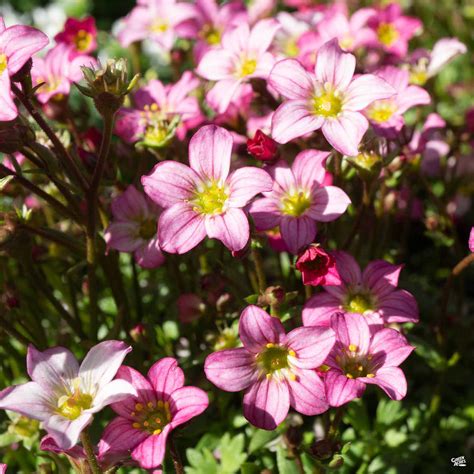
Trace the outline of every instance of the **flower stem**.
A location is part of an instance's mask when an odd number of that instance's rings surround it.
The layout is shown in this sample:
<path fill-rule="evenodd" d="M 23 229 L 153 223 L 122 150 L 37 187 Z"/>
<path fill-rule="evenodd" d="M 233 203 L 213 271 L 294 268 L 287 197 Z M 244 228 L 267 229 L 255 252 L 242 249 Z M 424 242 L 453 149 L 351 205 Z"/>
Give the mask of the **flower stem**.
<path fill-rule="evenodd" d="M 251 253 L 255 268 L 259 290 L 262 294 L 266 288 L 266 279 L 263 267 L 263 260 L 259 251 L 251 245 Z"/>
<path fill-rule="evenodd" d="M 181 458 L 175 444 L 172 436 L 170 436 L 168 442 L 173 462 L 174 467 L 176 474 L 184 474 L 184 469 L 182 463 Z"/>
<path fill-rule="evenodd" d="M 94 452 L 94 449 L 89 435 L 86 429 L 80 435 L 81 440 L 92 474 L 102 474 L 103 471 L 100 467 Z"/>

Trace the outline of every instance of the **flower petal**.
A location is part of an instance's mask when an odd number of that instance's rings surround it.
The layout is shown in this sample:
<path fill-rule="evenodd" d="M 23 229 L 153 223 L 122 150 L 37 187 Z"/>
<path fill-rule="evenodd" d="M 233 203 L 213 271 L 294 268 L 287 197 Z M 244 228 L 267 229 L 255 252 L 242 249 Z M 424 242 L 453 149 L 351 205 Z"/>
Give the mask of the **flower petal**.
<path fill-rule="evenodd" d="M 407 392 L 407 382 L 403 371 L 397 367 L 383 367 L 377 371 L 374 378 L 363 378 L 363 382 L 377 385 L 384 390 L 384 391 L 392 400 L 400 400 L 404 398 Z"/>
<path fill-rule="evenodd" d="M 232 136 L 228 131 L 221 127 L 213 125 L 208 125 L 201 128 L 192 138 L 189 145 L 189 160 L 191 168 L 204 180 L 213 180 L 220 181 L 226 179 L 229 172 L 233 141 Z"/>
<path fill-rule="evenodd" d="M 351 82 L 346 91 L 344 98 L 344 110 L 357 111 L 362 110 L 376 100 L 385 99 L 393 96 L 397 91 L 387 82 L 381 78 L 371 74 L 364 74 L 357 77 Z"/>
<path fill-rule="evenodd" d="M 149 241 L 142 244 L 134 253 L 135 261 L 143 268 L 151 269 L 156 268 L 163 264 L 165 260 L 165 258 L 161 250 L 158 239 L 154 238 Z"/>
<path fill-rule="evenodd" d="M 112 213 L 115 219 L 123 221 L 138 220 L 145 218 L 149 215 L 148 204 L 144 194 L 138 191 L 135 186 L 130 185 L 121 195 L 114 199 L 111 205 Z"/>
<path fill-rule="evenodd" d="M 143 244 L 143 240 L 139 235 L 139 224 L 136 222 L 130 222 L 114 221 L 106 229 L 104 233 L 104 238 L 108 247 L 123 252 L 133 252 L 139 248 Z"/>
<path fill-rule="evenodd" d="M 243 412 L 246 419 L 256 427 L 267 430 L 274 430 L 286 417 L 288 413 L 290 405 L 290 401 L 289 390 L 286 382 L 278 381 L 272 377 L 268 379 L 264 377 L 249 388 L 244 397 L 243 402 Z"/>
<path fill-rule="evenodd" d="M 170 397 L 170 409 L 173 416 L 171 423 L 172 427 L 174 428 L 182 424 L 199 415 L 205 411 L 209 405 L 209 401 L 207 393 L 199 388 L 191 386 L 186 386 L 178 389 L 173 392 Z"/>
<path fill-rule="evenodd" d="M 326 174 L 325 162 L 330 153 L 330 152 L 315 150 L 304 150 L 297 155 L 292 165 L 291 169 L 298 184 L 304 189 L 311 189 L 316 184 L 322 184 Z"/>
<path fill-rule="evenodd" d="M 10 85 L 10 80 L 9 75 L 6 69 L 0 76 L 0 121 L 10 121 L 15 119 L 18 115 L 18 110 L 13 100 Z"/>
<path fill-rule="evenodd" d="M 239 326 L 239 336 L 245 348 L 250 352 L 257 354 L 269 343 L 278 343 L 284 337 L 285 333 L 282 323 L 278 318 L 270 316 L 267 312 L 254 305 L 250 305 L 243 310 L 240 317 Z"/>
<path fill-rule="evenodd" d="M 306 303 L 302 311 L 303 324 L 306 326 L 316 326 L 320 325 L 325 326 L 329 326 L 331 322 L 331 316 L 335 313 L 341 311 L 340 302 L 338 298 L 326 292 L 322 292 L 311 297 Z"/>
<path fill-rule="evenodd" d="M 427 91 L 420 87 L 412 85 L 406 88 L 402 93 L 397 96 L 397 100 L 398 108 L 397 113 L 402 114 L 410 108 L 417 105 L 426 105 L 431 102 L 431 98 Z"/>
<path fill-rule="evenodd" d="M 206 237 L 206 231 L 204 221 L 204 217 L 194 211 L 190 204 L 186 203 L 177 203 L 162 213 L 159 220 L 159 239 L 161 247 L 165 252 L 183 254 L 195 247 Z"/>
<path fill-rule="evenodd" d="M 311 218 L 321 222 L 329 222 L 334 220 L 341 216 L 347 209 L 351 201 L 347 194 L 340 188 L 333 186 L 326 186 L 314 190 L 312 194 L 312 200 L 313 202 L 307 213 Z"/>
<path fill-rule="evenodd" d="M 378 331 L 373 335 L 370 347 L 370 352 L 373 356 L 373 363 L 375 364 L 379 359 L 383 366 L 398 366 L 406 359 L 415 348 L 409 345 L 405 337 L 396 330 L 391 328 L 385 328 Z"/>
<path fill-rule="evenodd" d="M 49 418 L 52 412 L 51 403 L 52 394 L 47 391 L 35 381 L 22 384 L 6 388 L 0 392 L 0 409 L 13 411 L 30 418 L 42 421 Z"/>
<path fill-rule="evenodd" d="M 326 120 L 322 126 L 322 132 L 326 139 L 335 149 L 344 154 L 350 156 L 356 156 L 358 153 L 358 147 L 368 127 L 368 121 L 360 112 L 345 111 L 334 119 Z"/>
<path fill-rule="evenodd" d="M 234 56 L 228 51 L 222 48 L 208 50 L 201 59 L 197 68 L 196 71 L 199 75 L 208 80 L 217 81 L 229 78 L 233 72 L 235 67 L 234 62 Z"/>
<path fill-rule="evenodd" d="M 248 43 L 248 50 L 259 52 L 257 53 L 262 54 L 270 47 L 276 32 L 282 27 L 279 22 L 272 18 L 268 18 L 259 21 L 255 24 L 250 32 Z"/>
<path fill-rule="evenodd" d="M 248 352 L 246 348 L 242 347 L 240 348 L 223 350 L 212 353 L 205 359 L 204 370 L 207 378 L 220 389 L 231 392 L 235 392 L 243 390 L 247 388 L 255 381 L 256 371 L 254 366 L 255 356 Z"/>
<path fill-rule="evenodd" d="M 279 94 L 288 99 L 295 99 L 306 100 L 310 97 L 314 87 L 314 81 L 310 74 L 304 68 L 299 61 L 292 59 L 287 59 L 277 62 L 270 73 L 268 80 L 268 84 L 279 93 Z"/>
<path fill-rule="evenodd" d="M 43 421 L 43 427 L 53 438 L 56 442 L 59 448 L 66 450 L 70 449 L 78 443 L 81 432 L 92 422 L 93 418 L 91 414 L 86 413 L 73 420 L 68 419 L 58 415 L 53 415 Z"/>
<path fill-rule="evenodd" d="M 152 469 L 161 465 L 164 459 L 166 450 L 166 444 L 167 438 L 173 427 L 169 424 L 166 425 L 161 433 L 157 435 L 151 435 L 138 445 L 132 452 L 131 457 L 139 463 L 140 467 L 147 469 Z"/>
<path fill-rule="evenodd" d="M 331 406 L 336 407 L 340 406 L 356 398 L 361 397 L 365 390 L 365 384 L 358 379 L 351 379 L 336 370 L 330 370 L 325 376 L 324 383 L 325 381 L 326 392 L 328 401 Z M 375 379 L 367 379 L 371 381 Z"/>
<path fill-rule="evenodd" d="M 231 207 L 242 207 L 248 204 L 251 199 L 258 194 L 264 192 L 271 192 L 273 185 L 273 181 L 270 175 L 265 170 L 255 167 L 242 167 L 231 173 L 228 179 L 228 181 L 230 196 L 227 203 Z"/>
<path fill-rule="evenodd" d="M 346 252 L 342 251 L 336 251 L 332 253 L 332 254 L 336 260 L 336 266 L 339 273 L 344 283 L 348 286 L 352 286 L 359 285 L 362 279 L 362 274 L 359 266 L 355 259 L 351 255 Z"/>
<path fill-rule="evenodd" d="M 310 217 L 307 216 L 295 217 L 283 215 L 280 222 L 280 229 L 283 240 L 291 253 L 296 254 L 305 246 L 313 242 L 316 235 L 317 230 L 315 221 Z"/>
<path fill-rule="evenodd" d="M 385 321 L 388 323 L 403 322 L 418 322 L 419 316 L 418 306 L 416 300 L 412 294 L 405 290 L 396 290 L 380 298 L 378 302 L 379 312 L 381 312 Z"/>
<path fill-rule="evenodd" d="M 158 399 L 166 400 L 174 391 L 184 386 L 184 374 L 181 368 L 179 367 L 176 359 L 170 357 L 166 357 L 153 364 L 149 370 L 147 375 L 156 393 Z"/>
<path fill-rule="evenodd" d="M 372 292 L 379 297 L 382 297 L 396 289 L 400 273 L 404 265 L 394 265 L 382 260 L 376 260 L 369 263 L 362 274 L 362 280 L 364 287 L 370 288 Z"/>
<path fill-rule="evenodd" d="M 95 396 L 93 402 L 93 407 L 86 412 L 95 413 L 99 411 L 104 407 L 113 403 L 116 403 L 129 398 L 130 396 L 137 397 L 137 390 L 128 382 L 119 378 L 108 383 L 99 390 Z"/>
<path fill-rule="evenodd" d="M 296 381 L 289 381 L 290 403 L 295 410 L 307 416 L 313 416 L 325 412 L 329 407 L 326 395 L 325 386 L 322 380 L 314 370 L 303 370 L 299 369 L 294 371 L 296 376 Z"/>
<path fill-rule="evenodd" d="M 253 202 L 250 206 L 249 211 L 255 223 L 256 228 L 258 231 L 269 230 L 279 225 L 281 217 L 281 212 L 276 200 L 271 198 L 261 198 Z"/>
<path fill-rule="evenodd" d="M 210 238 L 215 238 L 219 240 L 231 251 L 239 251 L 245 247 L 249 239 L 250 233 L 248 219 L 246 215 L 241 209 L 234 208 L 230 208 L 222 214 L 208 216 L 205 223 L 207 234 Z"/>
<path fill-rule="evenodd" d="M 370 329 L 363 315 L 348 313 L 337 313 L 331 317 L 331 328 L 335 331 L 337 344 L 339 344 L 346 348 L 352 345 L 356 346 L 356 352 L 362 355 L 368 353 L 371 337 Z"/>

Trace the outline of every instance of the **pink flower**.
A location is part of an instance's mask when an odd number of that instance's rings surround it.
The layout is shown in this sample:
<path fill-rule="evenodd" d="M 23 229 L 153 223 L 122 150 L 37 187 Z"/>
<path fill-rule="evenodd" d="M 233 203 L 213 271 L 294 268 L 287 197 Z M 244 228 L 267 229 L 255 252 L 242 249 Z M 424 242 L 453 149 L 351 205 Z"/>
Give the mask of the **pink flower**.
<path fill-rule="evenodd" d="M 165 260 L 159 245 L 157 220 L 160 212 L 159 207 L 137 190 L 134 186 L 130 185 L 127 190 L 112 202 L 111 206 L 114 219 L 105 231 L 104 236 L 108 247 L 123 252 L 129 252 L 134 254 L 135 261 L 143 268 L 155 268 L 163 264 Z"/>
<path fill-rule="evenodd" d="M 114 131 L 126 142 L 133 143 L 138 141 L 143 142 L 150 146 L 159 146 L 163 141 L 166 134 L 166 125 L 175 118 L 179 118 L 179 124 L 177 132 L 179 138 L 184 140 L 187 130 L 200 124 L 204 119 L 197 98 L 191 95 L 199 87 L 199 80 L 187 70 L 175 84 L 165 85 L 160 80 L 151 80 L 148 85 L 138 90 L 133 96 L 134 108 L 122 108 L 119 113 Z"/>
<path fill-rule="evenodd" d="M 471 229 L 468 242 L 470 252 L 474 252 L 474 227 L 471 227 Z"/>
<path fill-rule="evenodd" d="M 132 349 L 123 342 L 110 340 L 99 343 L 90 350 L 80 366 L 72 353 L 67 348 L 57 347 L 41 352 L 31 345 L 28 347 L 27 360 L 27 371 L 33 381 L 7 388 L 0 393 L 0 408 L 17 412 L 27 417 L 41 421 L 45 430 L 53 437 L 59 448 L 66 450 L 76 445 L 83 429 L 92 422 L 93 415 L 108 405 L 137 392 L 128 382 L 121 380 L 112 380 L 126 355 Z"/>
<path fill-rule="evenodd" d="M 274 178 L 273 191 L 264 193 L 265 197 L 257 200 L 250 206 L 250 212 L 255 222 L 257 230 L 268 230 L 279 226 L 284 241 L 290 252 L 296 254 L 305 246 L 313 242 L 316 235 L 316 221 L 325 222 L 333 221 L 345 212 L 350 202 L 349 197 L 339 188 L 332 186 L 324 186 L 323 182 L 326 173 L 324 164 L 329 152 L 314 150 L 306 150 L 299 153 L 291 167 L 284 161 L 280 161 L 273 167 L 268 169 Z"/>
<path fill-rule="evenodd" d="M 124 20 L 123 24 L 118 36 L 119 42 L 125 47 L 136 41 L 141 41 L 145 39 L 150 39 L 162 46 L 165 50 L 169 51 L 172 47 L 180 31 L 180 26 L 195 16 L 196 10 L 192 4 L 173 0 L 137 0 L 137 5 L 127 16 Z"/>
<path fill-rule="evenodd" d="M 364 317 L 358 314 L 344 314 L 339 313 L 332 316 L 331 321 L 331 326 L 336 335 L 336 342 L 329 356 L 325 362 L 329 369 L 324 378 L 328 400 L 331 406 L 340 406 L 354 399 L 362 396 L 365 390 L 366 384 L 374 384 L 379 386 L 391 399 L 400 400 L 405 397 L 407 390 L 407 384 L 403 371 L 398 367 L 410 354 L 414 349 L 398 331 L 390 328 L 382 328 L 372 334 L 368 324 Z"/>
<path fill-rule="evenodd" d="M 208 405 L 208 396 L 203 390 L 192 386 L 184 386 L 184 373 L 178 366 L 177 360 L 171 358 L 164 358 L 155 363 L 149 370 L 146 378 L 133 368 L 126 366 L 121 366 L 117 374 L 117 379 L 130 384 L 136 389 L 136 394 L 117 403 L 112 404 L 112 408 L 119 416 L 109 423 L 105 429 L 99 444 L 99 457 L 116 453 L 126 454 L 131 451 L 131 456 L 143 469 L 152 469 L 161 465 L 165 455 L 167 438 L 172 430 L 204 412 Z"/>
<path fill-rule="evenodd" d="M 308 300 L 303 309 L 303 321 L 306 326 L 315 325 L 328 325 L 333 314 L 337 312 L 358 313 L 367 317 L 371 323 L 377 324 L 388 323 L 418 322 L 418 309 L 416 301 L 412 294 L 404 290 L 397 289 L 398 280 L 402 265 L 394 265 L 382 260 L 371 261 L 363 273 L 354 258 L 344 251 L 332 252 L 336 260 L 336 266 L 343 283 L 337 286 L 325 286 L 325 292 L 317 294 Z"/>
<path fill-rule="evenodd" d="M 221 46 L 207 52 L 202 58 L 197 68 L 198 74 L 208 80 L 217 81 L 212 90 L 213 102 L 218 102 L 218 113 L 224 113 L 234 96 L 239 95 L 242 84 L 253 78 L 259 78 L 266 79 L 274 63 L 274 56 L 267 51 L 271 44 L 274 36 L 279 27 L 278 23 L 272 19 L 260 20 L 251 30 L 246 22 L 223 35 Z"/>
<path fill-rule="evenodd" d="M 277 109 L 272 119 L 272 137 L 280 143 L 286 143 L 295 138 L 306 135 L 320 128 L 328 142 L 341 153 L 352 156 L 357 155 L 359 144 L 368 127 L 368 122 L 360 111 L 376 100 L 388 98 L 394 94 L 393 88 L 382 79 L 370 74 L 365 74 L 353 78 L 356 62 L 355 56 L 341 50 L 335 38 L 324 45 L 318 53 L 314 74 L 307 72 L 296 59 L 288 59 L 278 62 L 271 71 L 269 78 L 269 85 L 288 100 Z"/>
<path fill-rule="evenodd" d="M 388 138 L 394 139 L 398 135 L 404 124 L 403 114 L 413 106 L 429 104 L 431 100 L 429 95 L 423 88 L 413 85 L 409 85 L 409 71 L 392 66 L 387 66 L 377 72 L 376 75 L 384 80 L 394 88 L 397 94 L 387 99 L 377 100 L 373 102 L 365 109 L 365 114 L 370 121 L 377 133 Z"/>
<path fill-rule="evenodd" d="M 33 63 L 31 74 L 35 86 L 44 83 L 36 92 L 36 96 L 39 102 L 45 104 L 52 99 L 60 99 L 69 94 L 72 83 L 80 81 L 83 76 L 80 66 L 90 66 L 96 63 L 95 59 L 87 55 L 79 55 L 73 50 L 72 46 L 61 43 L 49 50 L 44 58 L 35 57 Z"/>
<path fill-rule="evenodd" d="M 336 267 L 336 262 L 334 257 L 316 244 L 317 245 L 310 245 L 298 258 L 295 267 L 302 273 L 303 283 L 306 285 L 318 286 L 319 285 L 340 285 L 342 282 Z"/>
<path fill-rule="evenodd" d="M 47 36 L 38 30 L 28 26 L 16 25 L 6 28 L 3 17 L 0 17 L 0 121 L 10 121 L 14 119 L 18 116 L 18 111 L 13 99 L 11 92 L 11 77 L 15 75 L 35 53 L 41 50 L 48 44 L 48 40 Z"/>
<path fill-rule="evenodd" d="M 7 465 L 3 463 L 0 463 L 0 474 L 4 474 L 6 473 Z"/>
<path fill-rule="evenodd" d="M 324 362 L 335 341 L 334 333 L 330 328 L 314 327 L 299 327 L 286 334 L 283 326 L 279 319 L 271 316 L 257 306 L 250 305 L 242 312 L 239 324 L 239 332 L 243 347 L 215 352 L 206 358 L 204 369 L 208 379 L 220 389 L 231 392 L 245 390 L 243 405 L 244 415 L 249 422 L 262 429 L 273 430 L 285 419 L 291 406 L 297 411 L 305 415 L 312 416 L 326 411 L 328 407 L 323 384 L 315 369 Z"/>
<path fill-rule="evenodd" d="M 257 159 L 264 161 L 270 161 L 275 159 L 277 155 L 278 151 L 278 145 L 272 138 L 268 136 L 259 129 L 258 129 L 252 139 L 249 138 L 247 141 L 247 151 Z"/>
<path fill-rule="evenodd" d="M 97 31 L 95 19 L 91 16 L 89 16 L 83 19 L 68 18 L 64 26 L 63 31 L 57 34 L 54 39 L 55 39 L 57 43 L 63 43 L 73 47 L 76 52 L 85 54 L 94 51 L 97 47 Z"/>
<path fill-rule="evenodd" d="M 376 34 L 376 38 L 369 45 L 379 47 L 388 53 L 401 57 L 407 54 L 409 40 L 422 29 L 422 23 L 419 19 L 402 15 L 401 6 L 397 3 L 391 3 L 383 8 L 374 11 L 372 17 L 368 19 L 368 26 L 373 29 Z"/>
<path fill-rule="evenodd" d="M 249 225 L 247 217 L 242 208 L 246 206 L 252 198 L 261 192 L 270 191 L 272 187 L 272 180 L 266 172 L 256 167 L 243 167 L 229 174 L 233 140 L 230 133 L 224 129 L 212 124 L 201 128 L 192 138 L 189 145 L 189 157 L 190 167 L 178 162 L 167 161 L 157 164 L 150 175 L 141 178 L 146 194 L 159 205 L 165 209 L 159 220 L 159 238 L 162 249 L 171 253 L 185 253 L 199 244 L 206 236 L 220 240 L 231 251 L 241 250 L 247 243 L 249 236 Z"/>

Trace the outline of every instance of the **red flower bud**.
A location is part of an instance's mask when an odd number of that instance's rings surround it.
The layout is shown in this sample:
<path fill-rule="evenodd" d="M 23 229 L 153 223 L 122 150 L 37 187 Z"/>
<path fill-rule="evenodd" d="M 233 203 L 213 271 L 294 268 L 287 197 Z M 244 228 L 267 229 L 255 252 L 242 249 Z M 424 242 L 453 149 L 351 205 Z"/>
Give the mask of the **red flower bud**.
<path fill-rule="evenodd" d="M 248 152 L 256 158 L 263 161 L 269 161 L 275 159 L 277 155 L 278 149 L 278 145 L 275 141 L 260 130 L 257 130 L 253 138 L 247 140 L 247 148 Z"/>
<path fill-rule="evenodd" d="M 298 258 L 296 264 L 296 268 L 302 273 L 303 283 L 306 285 L 318 286 L 316 285 L 338 285 L 342 283 L 336 267 L 336 263 L 334 257 L 328 253 L 318 245 L 310 245 Z"/>

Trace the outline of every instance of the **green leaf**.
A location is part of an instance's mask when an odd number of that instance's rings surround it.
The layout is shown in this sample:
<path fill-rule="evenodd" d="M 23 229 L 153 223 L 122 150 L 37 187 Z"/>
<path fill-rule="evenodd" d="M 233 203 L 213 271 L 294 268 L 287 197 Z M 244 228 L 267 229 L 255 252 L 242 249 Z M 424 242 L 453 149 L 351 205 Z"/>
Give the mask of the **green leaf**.
<path fill-rule="evenodd" d="M 15 176 L 9 175 L 2 178 L 0 180 L 0 192 L 14 177 Z"/>
<path fill-rule="evenodd" d="M 407 435 L 403 432 L 393 428 L 386 431 L 386 432 L 384 437 L 386 442 L 389 447 L 394 448 L 395 448 L 403 444 L 407 439 Z"/>
<path fill-rule="evenodd" d="M 259 468 L 256 464 L 250 463 L 247 462 L 247 463 L 242 464 L 241 469 L 241 474 L 258 474 L 261 472 L 261 468 Z"/>
<path fill-rule="evenodd" d="M 287 457 L 287 451 L 281 446 L 279 446 L 277 452 L 277 465 L 279 474 L 299 474 L 299 471 L 295 461 Z"/>
<path fill-rule="evenodd" d="M 221 466 L 221 474 L 231 474 L 238 471 L 247 458 L 247 454 L 243 452 L 244 448 L 244 436 L 242 433 L 232 438 L 226 433 L 222 439 L 220 446 Z"/>
<path fill-rule="evenodd" d="M 186 467 L 185 469 L 186 473 L 191 474 L 218 474 L 221 472 L 218 468 L 218 464 L 211 451 L 205 448 L 201 451 L 194 449 L 186 449 L 186 455 L 188 460 L 192 467 Z"/>
<path fill-rule="evenodd" d="M 344 421 L 348 424 L 352 426 L 358 433 L 368 433 L 371 429 L 371 425 L 370 421 L 364 402 L 360 399 L 356 399 L 349 404 L 347 411 L 344 417 Z"/>
<path fill-rule="evenodd" d="M 384 427 L 394 424 L 398 422 L 406 417 L 407 413 L 403 408 L 401 402 L 391 400 L 383 398 L 385 399 L 381 399 L 377 407 L 376 415 L 376 419 L 377 425 Z"/>
<path fill-rule="evenodd" d="M 279 435 L 278 432 L 273 431 L 269 431 L 257 429 L 253 434 L 251 438 L 249 444 L 248 449 L 249 455 L 259 450 Z"/>

